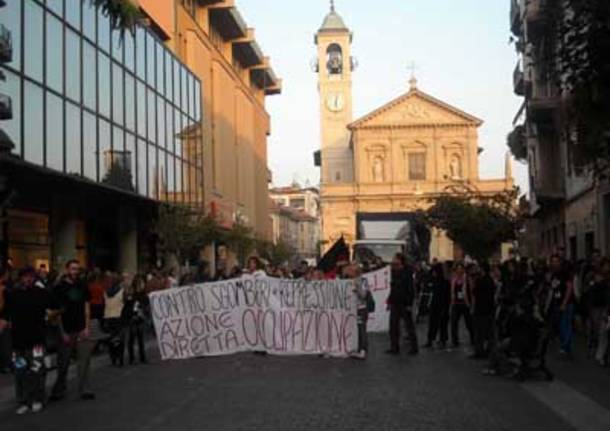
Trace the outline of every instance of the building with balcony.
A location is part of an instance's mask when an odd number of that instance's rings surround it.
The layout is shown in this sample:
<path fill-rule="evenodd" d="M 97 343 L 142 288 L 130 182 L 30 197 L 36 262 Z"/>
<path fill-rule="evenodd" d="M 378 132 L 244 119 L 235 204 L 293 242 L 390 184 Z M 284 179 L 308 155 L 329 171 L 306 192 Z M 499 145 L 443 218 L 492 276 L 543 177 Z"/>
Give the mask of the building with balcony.
<path fill-rule="evenodd" d="M 582 165 L 577 157 L 579 140 L 578 127 L 568 113 L 570 94 L 560 85 L 565 78 L 559 68 L 559 54 L 558 17 L 565 15 L 565 2 L 545 0 L 511 0 L 510 29 L 517 40 L 516 45 L 519 56 L 519 63 L 514 73 L 514 89 L 516 94 L 524 97 L 523 105 L 515 120 L 515 128 L 525 134 L 523 140 L 527 147 L 525 151 L 529 172 L 531 222 L 528 227 L 528 252 L 534 256 L 546 256 L 559 249 L 565 249 L 570 258 L 581 259 L 590 254 L 594 248 L 605 248 L 606 253 L 610 253 L 610 236 L 606 233 L 610 211 L 610 198 L 600 195 L 589 166 Z"/>
<path fill-rule="evenodd" d="M 1 194 L 10 191 L 10 198 L 1 202 L 0 259 L 11 257 L 16 266 L 45 264 L 50 268 L 60 268 L 68 259 L 77 258 L 85 265 L 133 272 L 157 261 L 152 222 L 159 203 L 182 203 L 203 209 L 203 138 L 197 129 L 201 127 L 203 111 L 201 79 L 166 46 L 165 36 L 159 29 L 160 23 L 151 18 L 148 28 L 138 26 L 134 33 L 113 30 L 109 19 L 85 1 L 59 0 L 51 1 L 24 0 L 7 2 L 0 14 L 0 49 L 10 39 L 11 59 L 0 66 L 5 81 L 0 83 L 0 90 L 12 103 L 12 116 L 0 125 L 14 146 L 10 152 L 0 154 Z M 0 105 L 5 110 L 7 99 L 1 98 Z"/>
<path fill-rule="evenodd" d="M 139 0 L 141 5 L 159 26 L 166 39 L 165 44 L 172 48 L 176 54 L 201 79 L 204 116 L 201 131 L 205 144 L 203 148 L 205 200 L 206 209 L 213 213 L 223 226 L 230 229 L 237 217 L 255 230 L 260 237 L 271 239 L 271 227 L 269 222 L 268 191 L 269 173 L 267 159 L 267 138 L 271 132 L 270 119 L 265 106 L 265 97 L 281 93 L 281 82 L 257 40 L 254 28 L 250 27 L 233 0 Z"/>
<path fill-rule="evenodd" d="M 315 259 L 320 253 L 320 198 L 318 189 L 311 187 L 302 188 L 296 183 L 290 186 L 271 188 L 269 192 L 271 201 L 271 213 L 274 242 L 282 241 L 295 247 L 296 254 L 299 259 Z"/>

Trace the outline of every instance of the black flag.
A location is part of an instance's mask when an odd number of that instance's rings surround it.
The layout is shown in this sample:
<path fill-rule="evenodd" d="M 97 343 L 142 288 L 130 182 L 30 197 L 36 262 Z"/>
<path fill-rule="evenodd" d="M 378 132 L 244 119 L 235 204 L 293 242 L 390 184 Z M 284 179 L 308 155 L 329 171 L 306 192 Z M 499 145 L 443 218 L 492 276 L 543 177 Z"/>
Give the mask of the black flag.
<path fill-rule="evenodd" d="M 350 253 L 349 248 L 342 235 L 342 237 L 338 240 L 333 245 L 323 256 L 317 265 L 317 269 L 324 271 L 326 273 L 333 271 L 336 267 L 337 262 L 343 260 L 348 261 Z"/>

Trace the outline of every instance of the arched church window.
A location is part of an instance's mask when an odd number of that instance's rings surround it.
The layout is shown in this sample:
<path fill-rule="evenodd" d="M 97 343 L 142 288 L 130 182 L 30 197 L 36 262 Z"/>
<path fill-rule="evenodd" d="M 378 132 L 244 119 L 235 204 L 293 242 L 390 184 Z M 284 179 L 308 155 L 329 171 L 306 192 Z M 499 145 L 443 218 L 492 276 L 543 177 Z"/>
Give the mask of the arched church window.
<path fill-rule="evenodd" d="M 328 46 L 327 51 L 327 70 L 329 74 L 341 74 L 343 71 L 343 61 L 342 50 L 339 44 L 333 43 Z"/>

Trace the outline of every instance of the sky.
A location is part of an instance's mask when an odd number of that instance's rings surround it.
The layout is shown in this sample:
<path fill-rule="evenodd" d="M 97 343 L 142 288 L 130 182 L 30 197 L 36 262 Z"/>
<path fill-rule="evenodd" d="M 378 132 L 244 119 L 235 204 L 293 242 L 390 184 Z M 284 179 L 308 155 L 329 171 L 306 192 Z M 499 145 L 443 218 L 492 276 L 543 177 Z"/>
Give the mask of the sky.
<path fill-rule="evenodd" d="M 354 35 L 352 50 L 360 65 L 353 75 L 354 120 L 407 92 L 411 72 L 410 65 L 415 62 L 419 89 L 484 120 L 484 124 L 479 131 L 479 146 L 485 150 L 480 157 L 480 178 L 503 177 L 507 134 L 512 130 L 512 121 L 523 100 L 513 94 L 512 73 L 517 62 L 515 47 L 509 43 L 509 0 L 336 0 L 336 9 Z M 255 27 L 257 40 L 266 55 L 270 56 L 276 74 L 283 79 L 283 94 L 267 98 L 267 108 L 272 120 L 269 142 L 269 165 L 273 173 L 273 185 L 288 185 L 295 180 L 302 184 L 318 185 L 319 169 L 313 166 L 313 154 L 320 146 L 319 109 L 316 75 L 309 66 L 316 53 L 314 37 L 329 9 L 329 0 L 237 0 L 236 4 L 249 27 Z M 522 191 L 527 191 L 527 167 L 519 162 L 513 162 L 513 173 Z"/>

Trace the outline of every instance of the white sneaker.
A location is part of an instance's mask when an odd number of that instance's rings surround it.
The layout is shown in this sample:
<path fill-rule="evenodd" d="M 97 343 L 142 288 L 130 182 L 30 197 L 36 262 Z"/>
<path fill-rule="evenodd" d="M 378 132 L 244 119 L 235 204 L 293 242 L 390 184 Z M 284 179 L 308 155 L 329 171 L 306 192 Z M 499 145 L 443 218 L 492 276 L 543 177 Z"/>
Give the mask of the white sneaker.
<path fill-rule="evenodd" d="M 18 415 L 23 415 L 29 412 L 30 408 L 26 405 L 22 405 L 18 407 L 15 412 Z"/>
<path fill-rule="evenodd" d="M 33 413 L 37 413 L 43 410 L 43 404 L 39 402 L 36 402 L 32 404 L 32 408 L 31 408 Z"/>

